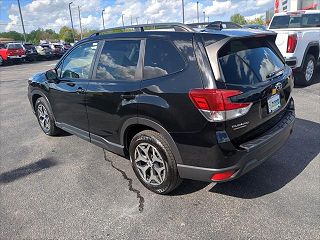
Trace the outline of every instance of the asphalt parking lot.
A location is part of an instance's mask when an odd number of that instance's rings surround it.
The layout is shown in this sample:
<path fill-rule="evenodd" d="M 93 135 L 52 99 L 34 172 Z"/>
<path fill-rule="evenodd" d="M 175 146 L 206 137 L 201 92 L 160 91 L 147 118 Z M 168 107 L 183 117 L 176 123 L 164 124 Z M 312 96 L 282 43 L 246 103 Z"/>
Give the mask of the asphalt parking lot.
<path fill-rule="evenodd" d="M 293 97 L 295 98 L 297 118 L 294 131 L 286 145 L 274 156 L 253 171 L 235 181 L 222 184 L 205 183 L 187 180 L 171 196 L 162 196 L 154 194 L 145 189 L 136 178 L 128 161 L 72 135 L 57 137 L 49 137 L 43 134 L 31 110 L 27 97 L 27 79 L 33 74 L 53 67 L 55 60 L 37 63 L 0 67 L 0 239 L 123 239 L 319 239 L 320 233 L 320 75 L 318 68 L 318 82 L 308 88 L 294 88 Z"/>

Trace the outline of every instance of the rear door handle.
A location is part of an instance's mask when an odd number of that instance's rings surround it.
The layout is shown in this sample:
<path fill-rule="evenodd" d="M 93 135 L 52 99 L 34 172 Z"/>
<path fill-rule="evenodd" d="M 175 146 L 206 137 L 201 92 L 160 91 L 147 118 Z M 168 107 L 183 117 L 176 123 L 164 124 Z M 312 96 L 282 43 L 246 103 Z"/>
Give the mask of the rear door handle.
<path fill-rule="evenodd" d="M 81 87 L 79 87 L 76 91 L 76 93 L 80 94 L 84 94 L 85 92 L 85 90 Z"/>
<path fill-rule="evenodd" d="M 131 100 L 135 98 L 137 96 L 133 94 L 122 94 L 121 97 L 122 99 L 127 100 Z"/>

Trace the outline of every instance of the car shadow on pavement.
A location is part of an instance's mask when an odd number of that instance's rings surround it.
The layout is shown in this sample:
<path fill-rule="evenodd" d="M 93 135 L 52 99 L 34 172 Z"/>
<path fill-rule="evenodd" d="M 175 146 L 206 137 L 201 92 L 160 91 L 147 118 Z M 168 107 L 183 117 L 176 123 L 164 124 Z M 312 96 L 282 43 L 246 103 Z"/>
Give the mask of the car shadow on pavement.
<path fill-rule="evenodd" d="M 35 173 L 36 173 L 42 170 L 50 168 L 56 165 L 57 165 L 57 163 L 54 159 L 50 158 L 46 158 L 48 159 L 42 159 L 34 163 L 29 164 L 25 166 L 11 170 L 12 171 L 5 172 L 0 174 L 0 184 L 6 184 Z"/>
<path fill-rule="evenodd" d="M 210 190 L 210 192 L 241 198 L 248 199 L 257 198 L 276 191 L 283 187 L 299 175 L 320 152 L 319 146 L 320 124 L 311 121 L 300 119 L 296 119 L 294 130 L 288 141 L 280 151 L 261 165 L 254 169 L 250 172 L 236 180 L 224 183 L 216 184 Z"/>

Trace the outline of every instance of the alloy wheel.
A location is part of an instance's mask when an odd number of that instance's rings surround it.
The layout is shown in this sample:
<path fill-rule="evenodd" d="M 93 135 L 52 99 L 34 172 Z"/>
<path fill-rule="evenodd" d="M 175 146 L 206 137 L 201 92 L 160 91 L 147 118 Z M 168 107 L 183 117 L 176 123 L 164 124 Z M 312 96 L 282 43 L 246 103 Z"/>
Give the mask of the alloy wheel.
<path fill-rule="evenodd" d="M 43 104 L 39 104 L 38 107 L 38 118 L 41 126 L 44 131 L 48 132 L 50 129 L 50 120 L 48 112 L 46 108 Z"/>
<path fill-rule="evenodd" d="M 305 78 L 308 83 L 312 78 L 314 73 L 314 62 L 311 60 L 309 60 L 309 61 L 306 68 L 305 74 Z"/>
<path fill-rule="evenodd" d="M 165 179 L 166 175 L 166 168 L 162 157 L 158 150 L 153 146 L 151 144 L 145 143 L 140 143 L 135 149 L 133 162 L 135 165 L 142 179 L 147 183 L 153 185 L 159 185 L 163 183 Z"/>

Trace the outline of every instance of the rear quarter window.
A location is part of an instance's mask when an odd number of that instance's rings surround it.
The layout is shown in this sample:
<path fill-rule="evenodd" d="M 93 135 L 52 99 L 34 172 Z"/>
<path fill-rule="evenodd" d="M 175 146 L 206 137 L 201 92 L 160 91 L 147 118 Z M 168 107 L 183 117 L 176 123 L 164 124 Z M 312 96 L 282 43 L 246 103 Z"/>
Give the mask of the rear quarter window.
<path fill-rule="evenodd" d="M 225 82 L 229 84 L 244 85 L 251 85 L 268 80 L 270 75 L 284 68 L 284 64 L 278 55 L 274 51 L 270 45 L 267 42 L 259 40 L 235 40 L 226 44 L 220 51 L 218 55 L 221 68 L 224 78 Z"/>
<path fill-rule="evenodd" d="M 143 79 L 147 79 L 159 77 L 171 74 L 178 72 L 184 69 L 185 65 L 185 62 L 178 50 L 170 41 L 162 39 L 148 39 L 146 43 L 145 58 L 144 62 L 143 75 Z"/>

